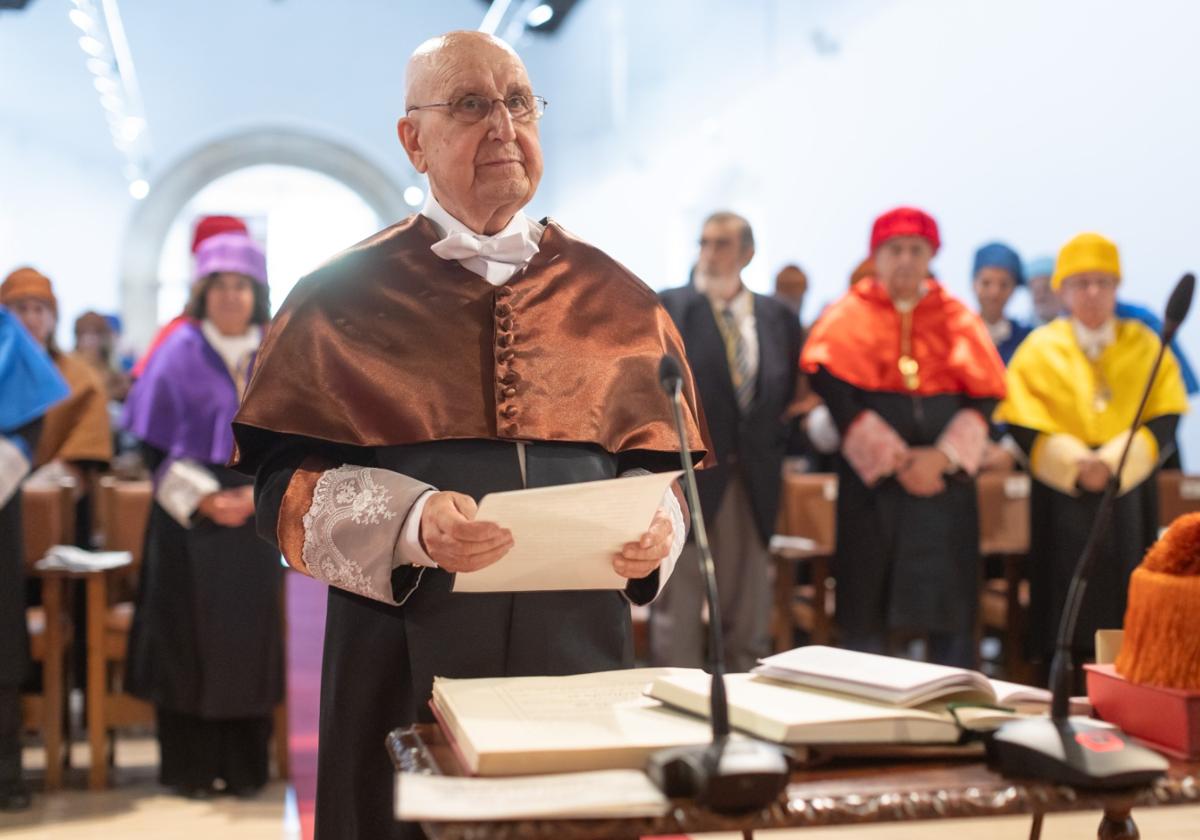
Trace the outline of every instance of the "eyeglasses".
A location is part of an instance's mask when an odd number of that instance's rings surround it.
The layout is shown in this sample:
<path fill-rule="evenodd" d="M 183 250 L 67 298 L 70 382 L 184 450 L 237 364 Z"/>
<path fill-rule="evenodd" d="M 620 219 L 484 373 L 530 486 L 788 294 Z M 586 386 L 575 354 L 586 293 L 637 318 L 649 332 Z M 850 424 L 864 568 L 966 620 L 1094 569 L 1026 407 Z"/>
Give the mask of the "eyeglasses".
<path fill-rule="evenodd" d="M 1067 278 L 1063 282 L 1063 287 L 1069 289 L 1080 290 L 1095 289 L 1099 291 L 1109 291 L 1116 287 L 1117 280 L 1110 276 L 1102 276 L 1084 277 L 1076 276 Z"/>
<path fill-rule="evenodd" d="M 477 123 L 489 117 L 495 104 L 502 103 L 507 109 L 511 118 L 517 122 L 530 122 L 541 118 L 548 103 L 543 97 L 529 94 L 513 94 L 504 98 L 490 99 L 481 95 L 467 94 L 451 102 L 437 103 L 407 107 L 406 114 L 416 110 L 435 108 L 448 108 L 450 116 L 461 122 L 471 124 Z"/>

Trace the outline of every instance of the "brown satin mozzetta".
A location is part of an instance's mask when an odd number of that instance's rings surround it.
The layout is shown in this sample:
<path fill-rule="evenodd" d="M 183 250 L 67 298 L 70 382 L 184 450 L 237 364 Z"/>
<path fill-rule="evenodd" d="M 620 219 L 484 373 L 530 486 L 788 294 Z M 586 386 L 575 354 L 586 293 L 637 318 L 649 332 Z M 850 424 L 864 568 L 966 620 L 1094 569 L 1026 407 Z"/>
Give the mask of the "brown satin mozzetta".
<path fill-rule="evenodd" d="M 279 548 L 287 563 L 294 569 L 306 575 L 311 575 L 303 558 L 305 531 L 302 518 L 311 508 L 316 485 L 324 472 L 338 465 L 311 455 L 303 461 L 293 474 L 283 497 L 278 518 L 276 535 Z"/>
<path fill-rule="evenodd" d="M 403 445 L 453 439 L 485 439 L 592 443 L 614 453 L 641 450 L 670 453 L 679 446 L 669 405 L 656 375 L 662 354 L 671 353 L 687 365 L 681 338 L 652 291 L 617 262 L 548 220 L 539 251 L 526 269 L 498 289 L 456 263 L 442 260 L 429 250 L 438 235 L 428 219 L 417 214 L 348 250 L 300 282 L 271 325 L 234 427 L 236 443 L 233 465 L 252 473 L 275 433 L 302 435 L 339 443 L 367 446 Z M 687 372 L 684 390 L 689 447 L 699 456 L 709 449 L 691 375 Z"/>

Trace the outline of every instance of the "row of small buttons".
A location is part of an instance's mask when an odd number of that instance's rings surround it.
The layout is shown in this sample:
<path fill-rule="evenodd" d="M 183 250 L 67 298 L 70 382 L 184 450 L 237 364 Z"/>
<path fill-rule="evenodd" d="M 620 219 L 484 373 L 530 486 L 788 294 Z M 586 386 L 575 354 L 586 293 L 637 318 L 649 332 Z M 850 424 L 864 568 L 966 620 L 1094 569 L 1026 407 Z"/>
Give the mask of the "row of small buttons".
<path fill-rule="evenodd" d="M 501 430 L 504 435 L 514 436 L 517 432 L 517 424 L 512 422 L 519 412 L 518 408 L 512 401 L 518 392 L 517 384 L 520 378 L 513 365 L 516 354 L 514 347 L 517 340 L 512 304 L 507 301 L 514 292 L 507 286 L 501 286 L 495 291 L 496 302 L 494 309 L 496 326 L 497 392 L 498 414 L 508 422 Z"/>

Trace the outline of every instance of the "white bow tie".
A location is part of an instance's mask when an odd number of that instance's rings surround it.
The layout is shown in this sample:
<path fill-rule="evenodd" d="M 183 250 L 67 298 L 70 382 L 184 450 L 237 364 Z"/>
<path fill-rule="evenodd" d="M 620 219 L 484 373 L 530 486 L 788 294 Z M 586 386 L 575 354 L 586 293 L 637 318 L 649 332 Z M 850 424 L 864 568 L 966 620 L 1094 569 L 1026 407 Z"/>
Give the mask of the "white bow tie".
<path fill-rule="evenodd" d="M 432 245 L 430 250 L 441 259 L 460 261 L 464 267 L 479 275 L 494 285 L 502 285 L 538 252 L 538 245 L 525 234 L 520 232 L 493 237 L 483 237 L 470 232 L 458 232 L 450 235 Z"/>

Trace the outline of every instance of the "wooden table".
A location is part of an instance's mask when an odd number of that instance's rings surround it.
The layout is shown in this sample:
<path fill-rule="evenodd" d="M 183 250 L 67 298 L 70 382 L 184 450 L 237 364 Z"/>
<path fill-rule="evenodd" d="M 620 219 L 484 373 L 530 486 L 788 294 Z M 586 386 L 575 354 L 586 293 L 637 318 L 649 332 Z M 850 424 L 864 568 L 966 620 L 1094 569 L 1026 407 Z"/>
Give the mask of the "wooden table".
<path fill-rule="evenodd" d="M 795 772 L 784 796 L 764 810 L 739 816 L 720 816 L 680 799 L 666 816 L 655 818 L 588 820 L 556 820 L 548 819 L 495 822 L 422 823 L 423 831 L 433 840 L 592 840 L 716 832 L 740 832 L 749 838 L 755 830 L 867 824 L 1028 814 L 1037 818 L 1044 814 L 1090 810 L 1103 815 L 1098 836 L 1104 840 L 1132 840 L 1138 833 L 1130 815 L 1131 809 L 1200 803 L 1200 764 L 1172 761 L 1167 778 L 1149 788 L 1102 792 L 1003 778 L 976 758 L 957 761 L 841 762 Z M 440 729 L 433 725 L 419 725 L 390 733 L 387 746 L 396 770 L 458 775 L 461 770 Z"/>

